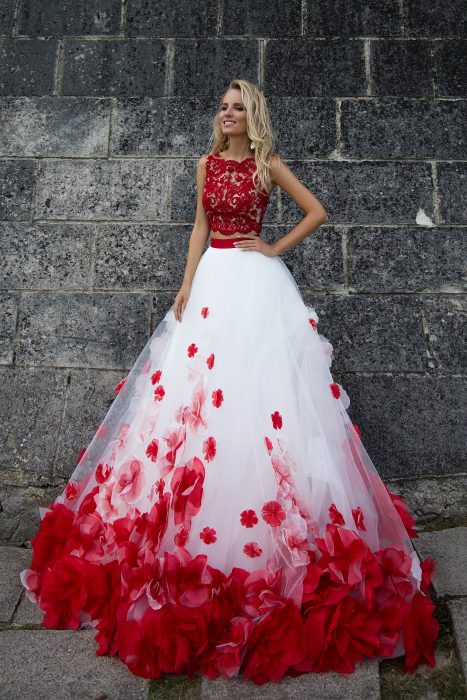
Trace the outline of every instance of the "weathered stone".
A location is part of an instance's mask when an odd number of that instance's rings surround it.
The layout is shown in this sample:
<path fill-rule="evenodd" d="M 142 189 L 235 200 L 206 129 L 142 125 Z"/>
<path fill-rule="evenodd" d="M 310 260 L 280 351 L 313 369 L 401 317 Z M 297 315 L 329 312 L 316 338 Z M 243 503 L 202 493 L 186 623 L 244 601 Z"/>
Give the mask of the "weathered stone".
<path fill-rule="evenodd" d="M 448 3 L 443 0 L 432 0 L 429 4 L 421 0 L 404 0 L 404 4 L 407 17 L 406 24 L 406 31 L 409 36 L 424 37 L 459 36 L 464 38 L 467 33 L 467 24 L 466 9 L 464 0 L 450 0 Z"/>
<path fill-rule="evenodd" d="M 74 631 L 70 630 L 7 630 L 0 633 L 0 653 L 2 660 L 2 700 L 24 700 L 58 698 L 65 700 L 92 700 L 104 697 L 108 700 L 147 700 L 149 691 L 149 681 L 133 674 L 117 657 L 101 656 L 96 655 L 95 630 Z"/>
<path fill-rule="evenodd" d="M 185 97 L 211 95 L 219 99 L 222 93 L 228 86 L 228 80 L 226 76 L 226 65 L 230 75 L 241 75 L 243 79 L 256 82 L 258 74 L 258 43 L 255 39 L 243 38 L 231 40 L 224 40 L 216 38 L 182 39 L 175 39 L 174 44 L 172 95 Z"/>
<path fill-rule="evenodd" d="M 459 292 L 466 290 L 466 277 L 464 268 L 465 250 L 465 231 L 461 228 L 405 228 L 353 227 L 347 231 L 347 268 L 350 292 L 414 292 L 418 291 Z"/>
<path fill-rule="evenodd" d="M 97 367 L 112 369 L 125 367 L 130 364 L 147 337 L 148 320 L 150 300 L 147 294 L 139 293 L 123 295 L 108 293 L 99 294 L 82 292 L 70 293 L 37 292 L 24 294 L 20 313 L 17 349 L 17 364 L 45 364 L 72 367 Z"/>
<path fill-rule="evenodd" d="M 16 0 L 3 0 L 0 9 L 0 34 L 5 35 L 10 35 L 12 32 L 14 20 L 14 15 Z"/>
<path fill-rule="evenodd" d="M 88 287 L 90 283 L 89 260 L 92 238 L 98 225 L 59 223 L 29 225 L 18 223 L 0 224 L 0 254 L 2 261 L 2 274 L 5 286 L 12 288 L 82 289 Z"/>
<path fill-rule="evenodd" d="M 450 298 L 424 298 L 424 307 L 427 321 L 431 350 L 438 365 L 445 370 L 455 373 L 467 369 L 467 345 L 465 341 L 466 336 L 467 298 L 460 296 L 454 296 Z"/>
<path fill-rule="evenodd" d="M 65 485 L 62 481 L 58 487 L 53 485 L 55 481 L 60 481 L 50 476 L 41 477 L 39 473 L 18 471 L 14 473 L 2 471 L 0 482 L 0 544 L 16 545 L 23 546 L 28 544 L 36 533 L 40 522 L 40 508 L 47 508 L 63 490 Z M 33 484 L 41 482 L 47 485 L 40 487 L 33 485 L 18 486 L 17 483 L 27 484 L 29 480 Z"/>
<path fill-rule="evenodd" d="M 30 215 L 31 202 L 34 184 L 34 166 L 32 161 L 21 160 L 17 161 L 10 160 L 0 161 L 0 220 L 7 220 L 28 219 Z"/>
<path fill-rule="evenodd" d="M 5 364 L 11 363 L 13 348 L 13 343 L 19 298 L 18 294 L 14 292 L 2 292 L 0 295 L 0 335 L 1 339 L 0 348 L 0 363 Z"/>
<path fill-rule="evenodd" d="M 456 645 L 462 666 L 464 678 L 467 684 L 467 598 L 463 598 L 455 601 L 449 601 L 448 604 L 451 614 Z"/>
<path fill-rule="evenodd" d="M 310 163 L 293 161 L 287 165 L 296 175 L 321 201 L 328 213 L 331 223 L 370 223 L 374 225 L 380 223 L 389 224 L 414 223 L 418 211 L 421 207 L 428 216 L 433 216 L 431 173 L 430 165 L 425 163 L 379 162 L 359 162 Z M 293 222 L 303 218 L 303 212 L 285 192 L 281 191 L 283 221 Z"/>
<path fill-rule="evenodd" d="M 264 63 L 264 89 L 267 94 L 284 97 L 293 96 L 357 96 L 366 94 L 364 62 L 363 42 L 354 40 L 316 40 L 300 38 L 269 40 L 266 45 Z M 293 72 L 289 69 L 293 65 Z"/>
<path fill-rule="evenodd" d="M 52 94 L 54 86 L 54 70 L 56 58 L 57 46 L 57 40 L 17 39 L 1 39 L 0 44 L 0 95 L 35 95 Z"/>
<path fill-rule="evenodd" d="M 435 571 L 432 579 L 433 585 L 438 596 L 467 596 L 467 527 L 456 527 L 450 529 L 420 533 L 419 538 L 414 540 L 414 544 L 418 553 L 421 558 L 432 557 L 436 563 Z"/>
<path fill-rule="evenodd" d="M 399 36 L 401 32 L 401 24 L 398 0 L 378 0 L 378 3 L 341 0 L 330 3 L 326 0 L 307 0 L 307 21 L 306 34 L 312 36 L 328 37 L 337 36 L 375 36 L 379 37 L 392 36 Z"/>
<path fill-rule="evenodd" d="M 270 700 L 301 700 L 308 698 L 315 700 L 368 700 L 379 700 L 380 696 L 379 672 L 377 662 L 366 662 L 356 667 L 355 673 L 350 674 L 328 673 L 309 673 L 296 677 L 285 677 L 278 682 L 270 682 L 256 686 L 250 679 L 222 678 L 211 680 L 202 678 L 201 695 L 201 700 L 262 700 L 266 698 Z"/>
<path fill-rule="evenodd" d="M 467 157 L 467 103 L 463 101 L 437 100 L 430 102 L 403 98 L 397 99 L 388 98 L 376 100 L 343 100 L 341 106 L 341 155 L 356 158 L 397 158 L 401 157 L 459 159 Z M 438 128 L 432 128 L 435 123 Z"/>
<path fill-rule="evenodd" d="M 19 15 L 19 34 L 56 36 L 96 34 L 101 35 L 118 33 L 120 26 L 120 0 L 101 0 L 97 3 L 89 3 L 85 0 L 68 0 L 43 4 L 40 0 L 27 0 L 21 3 Z"/>
<path fill-rule="evenodd" d="M 7 623 L 11 621 L 16 607 L 20 599 L 23 589 L 20 578 L 20 571 L 29 566 L 31 554 L 30 550 L 13 547 L 8 547 L 0 546 L 0 622 Z"/>
<path fill-rule="evenodd" d="M 64 43 L 64 59 L 62 89 L 62 95 L 109 96 L 113 95 L 132 96 L 146 95 L 159 96 L 165 94 L 166 46 L 164 41 L 157 39 L 127 40 L 83 41 L 68 39 Z"/>
<path fill-rule="evenodd" d="M 31 602 L 24 591 L 19 604 L 14 615 L 13 622 L 16 625 L 40 625 L 44 617 L 44 613 L 37 603 Z M 30 562 L 28 561 L 25 568 L 30 566 Z"/>
<path fill-rule="evenodd" d="M 454 517 L 467 517 L 467 501 L 465 497 L 467 490 L 467 475 L 458 475 L 435 477 L 427 477 L 414 479 L 388 480 L 387 483 L 391 491 L 401 496 L 411 507 L 417 515 L 422 516 L 424 521 L 429 521 Z"/>
<path fill-rule="evenodd" d="M 410 298 L 393 296 L 328 295 L 324 297 L 314 297 L 307 291 L 306 298 L 317 311 L 319 318 L 319 331 L 327 337 L 333 346 L 333 371 L 340 373 L 344 371 L 420 371 L 428 368 L 426 353 L 426 340 L 424 335 L 421 314 L 422 303 L 418 300 Z"/>
<path fill-rule="evenodd" d="M 38 180 L 36 198 L 36 217 L 44 219 L 106 219 L 168 220 L 167 162 L 160 160 L 86 160 L 44 160 Z"/>
<path fill-rule="evenodd" d="M 299 97 L 269 97 L 268 102 L 273 130 L 276 137 L 276 151 L 284 158 L 331 157 L 336 147 L 335 101 L 327 98 L 310 100 Z"/>
<path fill-rule="evenodd" d="M 289 0 L 286 4 L 280 1 L 257 0 L 253 4 L 247 0 L 238 0 L 234 3 L 223 3 L 222 24 L 222 34 L 228 36 L 264 36 L 273 37 L 296 36 L 301 34 L 301 17 L 302 13 L 301 0 Z"/>
<path fill-rule="evenodd" d="M 437 163 L 438 183 L 438 189 L 440 201 L 440 213 L 443 222 L 450 223 L 467 223 L 467 167 L 466 163 Z"/>
<path fill-rule="evenodd" d="M 404 96 L 410 97 L 423 96 L 433 96 L 433 91 L 431 72 L 431 62 L 430 47 L 428 42 L 417 41 L 389 40 L 372 40 L 370 51 L 371 95 Z"/>
<path fill-rule="evenodd" d="M 177 291 L 178 293 L 178 288 L 176 291 L 156 291 L 154 295 L 153 304 L 154 309 L 151 315 L 151 336 L 152 336 L 156 328 L 162 321 L 166 314 L 170 309 L 174 302 Z"/>
<path fill-rule="evenodd" d="M 441 97 L 446 96 L 453 97 L 457 96 L 461 97 L 465 97 L 465 90 L 467 71 L 467 45 L 465 41 L 457 40 L 445 40 L 433 42 L 433 47 L 436 75 L 437 94 Z"/>
<path fill-rule="evenodd" d="M 97 157 L 107 155 L 110 118 L 110 102 L 106 100 L 44 96 L 45 97 L 27 97 L 7 98 L 1 99 L 0 122 L 0 154 L 4 156 L 34 156 L 41 157 L 50 156 Z"/>
<path fill-rule="evenodd" d="M 217 35 L 217 3 L 213 0 L 206 0 L 202 3 L 180 2 L 175 6 L 171 0 L 159 0 L 156 5 L 150 0 L 128 0 L 126 10 L 125 33 L 130 36 L 157 36 L 167 37 L 190 36 L 204 36 Z"/>
<path fill-rule="evenodd" d="M 341 235 L 340 231 L 330 226 L 324 226 L 315 231 L 297 245 L 281 254 L 281 258 L 292 274 L 297 284 L 301 287 L 305 287 L 309 290 L 340 290 L 344 287 L 343 256 Z M 274 227 L 269 236 L 266 226 L 263 230 L 262 237 L 271 243 L 287 234 L 289 229 L 282 226 L 278 228 Z"/>
<path fill-rule="evenodd" d="M 465 443 L 465 429 L 459 417 L 466 414 L 467 406 L 467 388 L 462 378 L 418 376 L 364 376 L 345 374 L 342 383 L 350 398 L 349 414 L 359 427 L 364 445 L 379 473 L 385 478 L 408 477 L 462 473 L 467 471 L 467 451 Z"/>

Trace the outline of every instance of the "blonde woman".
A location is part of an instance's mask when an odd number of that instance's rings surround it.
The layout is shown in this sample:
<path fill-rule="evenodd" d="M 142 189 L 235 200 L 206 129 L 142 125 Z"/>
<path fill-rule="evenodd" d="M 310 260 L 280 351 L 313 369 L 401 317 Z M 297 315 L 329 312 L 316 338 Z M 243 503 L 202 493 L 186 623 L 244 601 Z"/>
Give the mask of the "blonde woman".
<path fill-rule="evenodd" d="M 266 99 L 256 86 L 245 80 L 233 80 L 220 100 L 213 124 L 212 149 L 197 162 L 197 209 L 183 281 L 172 306 L 117 389 L 117 396 L 62 493 L 48 509 L 42 509 L 40 529 L 34 540 L 32 566 L 20 574 L 29 597 L 43 608 L 45 627 L 96 628 L 97 653 L 116 655 L 137 675 L 156 679 L 167 673 L 248 678 L 258 684 L 308 672 L 335 671 L 348 673 L 363 659 L 405 655 L 405 669 L 412 672 L 419 663 L 434 664 L 433 647 L 438 628 L 427 593 L 433 562 L 420 562 L 412 547 L 413 523 L 403 501 L 387 491 L 362 443 L 359 429 L 348 417 L 349 395 L 331 375 L 332 344 L 318 331 L 318 314 L 304 303 L 295 280 L 280 256 L 328 220 L 324 207 L 275 152 Z M 261 235 L 264 215 L 274 187 L 283 189 L 305 214 L 289 233 L 269 244 Z"/>

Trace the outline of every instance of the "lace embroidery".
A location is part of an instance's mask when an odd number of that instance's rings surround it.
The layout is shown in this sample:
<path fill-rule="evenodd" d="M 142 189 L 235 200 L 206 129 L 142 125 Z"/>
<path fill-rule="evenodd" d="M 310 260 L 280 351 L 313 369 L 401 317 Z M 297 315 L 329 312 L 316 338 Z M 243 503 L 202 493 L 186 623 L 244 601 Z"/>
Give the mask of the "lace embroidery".
<path fill-rule="evenodd" d="M 263 219 L 269 199 L 269 194 L 258 192 L 253 182 L 252 177 L 256 169 L 256 163 L 254 157 L 247 158 L 239 161 L 224 158 L 217 152 L 208 155 L 206 165 L 206 181 L 202 199 L 202 203 L 209 219 L 210 230 L 226 235 L 232 235 L 236 233 L 261 232 Z"/>

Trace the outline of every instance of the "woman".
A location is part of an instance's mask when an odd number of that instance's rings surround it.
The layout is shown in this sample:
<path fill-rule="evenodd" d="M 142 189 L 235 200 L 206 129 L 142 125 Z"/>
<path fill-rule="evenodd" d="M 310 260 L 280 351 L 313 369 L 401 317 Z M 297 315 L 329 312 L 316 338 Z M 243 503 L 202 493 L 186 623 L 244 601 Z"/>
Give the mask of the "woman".
<path fill-rule="evenodd" d="M 45 627 L 97 627 L 97 654 L 117 654 L 135 674 L 154 679 L 165 673 L 244 676 L 259 684 L 288 675 L 331 670 L 349 673 L 364 657 L 381 658 L 405 654 L 405 669 L 411 671 L 420 663 L 434 664 L 433 649 L 438 629 L 428 591 L 433 562 L 420 563 L 411 543 L 414 522 L 401 499 L 391 495 L 379 477 L 346 411 L 350 398 L 330 373 L 332 346 L 318 331 L 317 311 L 305 305 L 293 277 L 279 256 L 328 220 L 323 206 L 272 150 L 271 130 L 265 96 L 248 81 L 234 80 L 224 95 L 214 121 L 214 142 L 210 153 L 197 162 L 198 203 L 183 283 L 172 305 L 129 372 L 116 389 L 117 396 L 61 495 L 42 513 L 39 531 L 33 540 L 32 566 L 20 574 L 29 597 L 42 607 Z M 274 185 L 287 192 L 306 215 L 292 231 L 270 245 L 260 235 L 264 214 Z M 209 235 L 212 244 L 201 254 Z"/>

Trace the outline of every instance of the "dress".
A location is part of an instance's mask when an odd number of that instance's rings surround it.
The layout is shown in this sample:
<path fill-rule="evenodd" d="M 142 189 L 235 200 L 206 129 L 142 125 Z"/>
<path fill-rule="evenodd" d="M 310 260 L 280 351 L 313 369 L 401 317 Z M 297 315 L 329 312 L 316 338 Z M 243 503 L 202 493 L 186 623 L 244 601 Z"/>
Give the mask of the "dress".
<path fill-rule="evenodd" d="M 281 258 L 233 248 L 234 238 L 213 239 L 199 260 L 181 324 L 170 307 L 127 375 L 115 389 L 116 397 L 60 496 L 40 512 L 40 527 L 32 542 L 32 563 L 20 576 L 29 598 L 44 610 L 43 626 L 54 628 L 96 628 L 97 654 L 117 655 L 136 675 L 156 679 L 166 672 L 249 678 L 257 684 L 307 672 L 336 671 L 348 673 L 364 658 L 388 658 L 405 654 L 405 669 L 412 672 L 420 663 L 434 664 L 433 650 L 438 629 L 428 592 L 433 561 L 420 562 L 412 544 L 414 522 L 403 500 L 389 493 L 363 445 L 358 427 L 348 418 L 349 395 L 331 375 L 332 345 L 319 331 L 316 309 L 305 304 L 294 278 Z M 231 235 L 254 230 L 260 233 L 269 195 L 254 188 L 255 159 L 226 160 L 217 152 L 208 155 L 203 200 L 212 230 Z"/>

